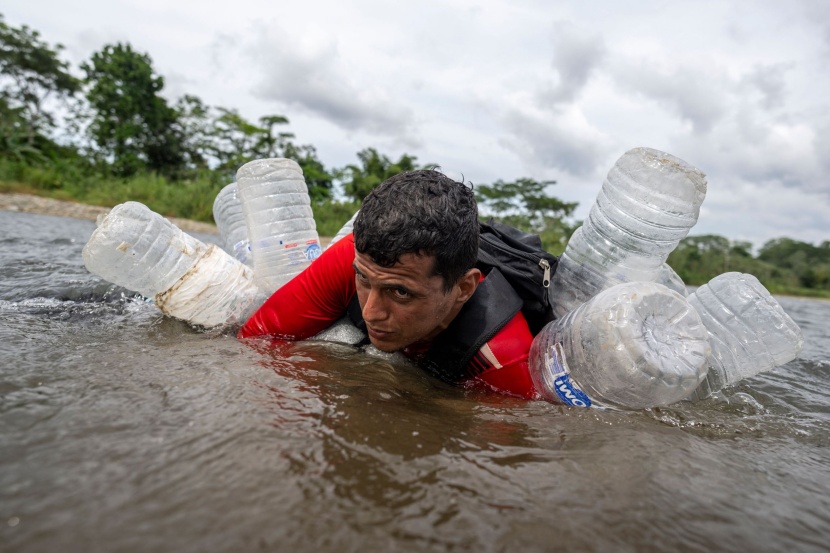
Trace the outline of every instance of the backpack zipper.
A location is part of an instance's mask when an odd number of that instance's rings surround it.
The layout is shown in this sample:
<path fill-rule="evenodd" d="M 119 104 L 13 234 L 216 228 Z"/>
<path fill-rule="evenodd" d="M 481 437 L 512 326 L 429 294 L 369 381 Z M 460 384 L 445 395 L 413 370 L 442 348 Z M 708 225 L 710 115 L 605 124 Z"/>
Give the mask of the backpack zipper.
<path fill-rule="evenodd" d="M 539 267 L 543 269 L 543 273 L 542 286 L 547 289 L 551 284 L 550 264 L 546 259 L 536 256 L 530 253 L 515 249 L 506 250 L 505 248 L 501 247 L 500 243 L 489 241 L 484 233 L 480 237 L 485 240 L 489 245 L 494 247 L 509 254 L 518 254 L 527 258 L 537 263 Z"/>
<path fill-rule="evenodd" d="M 542 283 L 544 288 L 549 288 L 551 281 L 550 266 L 549 262 L 545 259 L 541 258 L 538 263 L 540 267 L 544 270 L 544 274 Z"/>

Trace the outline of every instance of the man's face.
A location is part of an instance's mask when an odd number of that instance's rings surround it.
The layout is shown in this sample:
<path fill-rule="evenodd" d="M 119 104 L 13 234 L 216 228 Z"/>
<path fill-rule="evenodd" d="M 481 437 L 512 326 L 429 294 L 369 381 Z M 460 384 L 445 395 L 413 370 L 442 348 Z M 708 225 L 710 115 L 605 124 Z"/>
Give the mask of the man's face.
<path fill-rule="evenodd" d="M 356 252 L 354 264 L 358 298 L 371 343 L 381 351 L 392 352 L 422 341 L 431 339 L 445 329 L 474 291 L 480 274 L 475 268 L 447 293 L 443 290 L 444 282 L 441 276 L 433 275 L 434 257 L 405 253 L 394 266 L 386 268 L 373 262 L 371 257 Z"/>

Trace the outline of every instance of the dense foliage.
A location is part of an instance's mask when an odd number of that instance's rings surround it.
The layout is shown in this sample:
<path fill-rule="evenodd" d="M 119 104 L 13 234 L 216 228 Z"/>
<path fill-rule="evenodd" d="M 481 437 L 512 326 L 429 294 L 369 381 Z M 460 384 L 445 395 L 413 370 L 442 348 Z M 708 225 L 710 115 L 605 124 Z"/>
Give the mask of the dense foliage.
<path fill-rule="evenodd" d="M 528 232 L 539 234 L 546 249 L 557 255 L 564 251 L 568 239 L 577 226 L 569 221 L 578 204 L 564 202 L 548 194 L 549 187 L 555 185 L 555 181 L 538 181 L 528 178 L 520 178 L 513 182 L 497 181 L 491 185 L 477 185 L 474 190 L 483 217 L 490 216 Z"/>
<path fill-rule="evenodd" d="M 36 160 L 42 158 L 45 143 L 44 136 L 55 127 L 55 119 L 47 108 L 47 100 L 51 96 L 58 100 L 67 98 L 79 92 L 81 87 L 80 81 L 69 73 L 68 64 L 58 58 L 62 45 L 56 45 L 54 49 L 40 39 L 39 33 L 24 25 L 19 28 L 8 26 L 0 14 L 0 73 L 2 86 L 0 93 L 0 147 L 4 156 L 20 159 Z"/>
<path fill-rule="evenodd" d="M 757 256 L 751 254 L 752 246 L 749 242 L 735 241 L 716 235 L 686 237 L 669 256 L 668 262 L 688 285 L 699 285 L 724 272 L 734 271 L 754 274 L 772 293 L 830 297 L 830 242 L 824 241 L 820 247 L 786 238 L 771 240 L 761 247 Z"/>
<path fill-rule="evenodd" d="M 74 76 L 68 63 L 60 59 L 61 46 L 45 43 L 36 30 L 8 25 L 0 14 L 0 192 L 23 191 L 107 206 L 134 199 L 165 215 L 212 221 L 212 202 L 219 190 L 233 180 L 236 170 L 247 161 L 269 157 L 286 157 L 296 160 L 303 169 L 320 235 L 334 235 L 358 208 L 366 193 L 393 174 L 433 165 L 417 165 L 417 157 L 403 153 L 396 161 L 372 147 L 357 152 L 357 162 L 340 168 L 326 167 L 312 145 L 296 143 L 286 115 L 270 114 L 251 122 L 233 108 L 206 105 L 199 97 L 187 94 L 170 105 L 162 94 L 165 79 L 154 70 L 150 56 L 122 43 L 105 45 L 80 66 L 83 77 Z M 753 256 L 751 244 L 713 235 L 686 237 L 667 260 L 688 285 L 700 285 L 726 270 L 753 273 L 773 292 L 830 296 L 830 241 L 817 246 L 784 238 L 771 240 Z M 539 235 L 549 252 L 560 254 L 578 223 L 572 217 L 577 204 L 564 202 L 549 194 L 555 182 L 523 178 L 473 186 L 484 217 L 493 217 Z"/>

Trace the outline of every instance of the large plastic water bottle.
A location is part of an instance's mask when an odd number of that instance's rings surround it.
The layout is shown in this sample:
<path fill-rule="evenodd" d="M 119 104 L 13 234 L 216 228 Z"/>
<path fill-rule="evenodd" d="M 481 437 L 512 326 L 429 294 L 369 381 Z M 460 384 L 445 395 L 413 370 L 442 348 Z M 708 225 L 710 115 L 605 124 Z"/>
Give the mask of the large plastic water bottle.
<path fill-rule="evenodd" d="M 315 335 L 312 339 L 347 344 L 352 345 L 356 345 L 362 342 L 366 338 L 366 334 L 355 326 L 351 321 L 347 315 L 338 320 L 328 328 Z"/>
<path fill-rule="evenodd" d="M 213 244 L 208 245 L 182 231 L 168 220 L 138 202 L 128 202 L 115 207 L 104 217 L 99 219 L 98 226 L 83 249 L 82 256 L 87 269 L 108 281 L 154 299 L 155 303 L 165 314 L 205 327 L 243 323 L 268 297 L 254 285 L 252 270 Z"/>
<path fill-rule="evenodd" d="M 557 403 L 582 406 L 601 405 L 605 404 L 631 408 L 646 408 L 671 404 L 689 396 L 704 378 L 709 350 L 708 334 L 698 314 L 680 294 L 660 284 L 651 282 L 634 282 L 616 285 L 603 291 L 564 316 L 550 323 L 534 338 L 529 355 L 529 365 L 533 382 L 542 399 Z"/>
<path fill-rule="evenodd" d="M 82 256 L 87 269 L 109 281 L 151 298 L 173 286 L 195 263 L 207 251 L 207 245 L 184 232 L 169 221 L 139 202 L 127 202 L 116 206 L 105 216 L 98 218 L 96 229 L 83 249 Z"/>
<path fill-rule="evenodd" d="M 329 248 L 342 238 L 353 232 L 353 228 L 354 222 L 359 212 L 358 209 L 353 215 L 341 228 L 335 235 L 329 243 L 327 248 Z"/>
<path fill-rule="evenodd" d="M 316 225 L 310 203 L 310 199 L 300 166 L 292 160 L 281 158 L 270 158 L 248 162 L 237 171 L 237 188 L 247 226 L 255 277 L 258 286 L 270 294 L 301 272 L 321 253 Z"/>
<path fill-rule="evenodd" d="M 658 275 L 654 281 L 663 285 L 679 293 L 684 297 L 688 297 L 688 290 L 683 280 L 670 265 L 664 263 Z"/>
<path fill-rule="evenodd" d="M 665 282 L 665 262 L 669 254 L 697 221 L 700 206 L 705 196 L 707 185 L 705 174 L 680 159 L 657 150 L 646 148 L 635 148 L 625 153 L 610 170 L 595 203 L 583 225 L 574 232 L 561 257 L 550 287 L 554 313 L 559 317 L 572 310 L 604 289 L 619 283 L 639 281 Z"/>
<path fill-rule="evenodd" d="M 784 364 L 796 358 L 800 352 L 803 344 L 801 330 L 754 275 L 730 272 L 716 277 L 690 294 L 688 301 L 696 309 L 709 333 L 711 354 L 707 361 L 708 369 L 706 378 L 689 399 L 703 399 L 724 387 Z"/>
<path fill-rule="evenodd" d="M 223 243 L 223 248 L 241 262 L 252 266 L 252 260 L 250 254 L 250 242 L 248 236 L 248 231 L 241 203 L 239 200 L 236 182 L 227 185 L 217 194 L 213 206 L 213 215 Z"/>

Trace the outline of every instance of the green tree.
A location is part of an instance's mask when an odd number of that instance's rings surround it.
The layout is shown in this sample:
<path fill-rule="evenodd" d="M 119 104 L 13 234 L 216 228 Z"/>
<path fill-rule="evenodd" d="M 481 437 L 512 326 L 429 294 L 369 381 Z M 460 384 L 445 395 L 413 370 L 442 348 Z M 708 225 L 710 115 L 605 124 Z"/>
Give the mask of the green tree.
<path fill-rule="evenodd" d="M 119 43 L 115 45 L 107 45 L 81 66 L 86 74 L 86 82 L 89 86 L 86 95 L 93 112 L 89 129 L 90 134 L 101 151 L 111 162 L 115 173 L 121 175 L 130 175 L 142 170 L 153 171 L 168 175 L 174 175 L 185 166 L 186 161 L 184 140 L 178 122 L 178 114 L 160 94 L 164 86 L 164 79 L 153 71 L 151 57 L 134 51 L 130 45 Z"/>
<path fill-rule="evenodd" d="M 365 196 L 378 185 L 387 179 L 397 174 L 417 169 L 415 162 L 417 158 L 404 153 L 397 162 L 393 162 L 388 156 L 380 154 L 375 148 L 368 148 L 358 152 L 357 156 L 360 161 L 360 165 L 349 165 L 337 172 L 337 176 L 343 184 L 344 194 L 349 198 L 355 201 L 362 201 Z"/>
<path fill-rule="evenodd" d="M 499 180 L 491 185 L 477 185 L 474 189 L 482 217 L 491 216 L 501 221 L 526 231 L 539 234 L 546 250 L 557 255 L 563 251 L 576 225 L 568 222 L 579 203 L 563 201 L 547 194 L 548 187 L 555 185 L 556 181 L 538 181 L 528 178 L 520 178 L 511 182 Z"/>
<path fill-rule="evenodd" d="M 288 119 L 280 115 L 271 115 L 260 117 L 257 123 L 253 123 L 244 118 L 237 110 L 217 107 L 209 125 L 208 136 L 206 141 L 208 154 L 219 163 L 216 169 L 233 173 L 243 164 L 254 159 L 277 157 L 284 157 L 283 153 L 293 134 L 285 132 L 276 132 L 275 126 L 288 124 Z"/>
<path fill-rule="evenodd" d="M 804 285 L 795 271 L 779 263 L 769 261 L 768 258 L 754 258 L 751 252 L 753 244 L 743 241 L 734 241 L 719 235 L 702 235 L 685 237 L 670 254 L 667 261 L 676 271 L 687 285 L 702 285 L 720 274 L 733 271 L 752 274 L 757 277 L 762 284 L 772 291 L 777 290 L 791 290 Z"/>
<path fill-rule="evenodd" d="M 211 134 L 212 130 L 211 109 L 197 96 L 186 94 L 177 101 L 174 108 L 177 114 L 177 126 L 182 137 L 183 151 L 188 167 L 192 169 L 208 169 L 210 153 L 212 142 Z"/>
<path fill-rule="evenodd" d="M 30 146 L 27 142 L 27 134 L 28 123 L 22 113 L 23 107 L 12 107 L 4 96 L 0 95 L 0 155 L 17 161 L 42 160 L 44 155 L 34 146 Z"/>
<path fill-rule="evenodd" d="M 287 132 L 275 132 L 278 125 L 285 125 L 289 123 L 288 119 L 281 115 L 267 115 L 259 118 L 258 122 L 260 130 L 259 136 L 255 146 L 256 155 L 261 158 L 285 157 L 285 150 L 291 139 L 294 138 L 294 134 Z"/>
<path fill-rule="evenodd" d="M 316 149 L 310 145 L 298 145 L 293 142 L 294 134 L 277 130 L 290 122 L 283 115 L 268 115 L 259 118 L 256 124 L 244 118 L 237 110 L 206 106 L 197 96 L 187 95 L 178 100 L 176 106 L 181 130 L 184 137 L 185 149 L 190 165 L 197 168 L 211 166 L 223 175 L 224 180 L 232 179 L 237 169 L 246 162 L 256 159 L 283 157 L 296 161 L 302 170 L 313 202 L 323 202 L 332 197 L 333 177 L 317 156 Z"/>
<path fill-rule="evenodd" d="M 47 134 L 55 125 L 54 116 L 46 111 L 45 104 L 50 96 L 60 100 L 67 100 L 80 90 L 80 81 L 68 72 L 68 63 L 58 58 L 63 47 L 59 44 L 51 47 L 40 38 L 40 34 L 25 25 L 18 28 L 8 25 L 0 14 L 0 104 L 0 120 L 2 139 L 0 146 L 4 152 L 19 155 L 36 153 L 37 139 Z"/>
<path fill-rule="evenodd" d="M 700 236 L 690 236 L 683 239 L 668 257 L 667 262 L 687 284 L 696 285 L 703 284 L 715 276 L 727 271 L 729 266 L 729 256 L 730 242 L 727 238 L 716 235 L 702 235 Z"/>
<path fill-rule="evenodd" d="M 313 203 L 329 202 L 332 198 L 334 176 L 325 167 L 319 159 L 315 148 L 310 145 L 304 145 L 298 146 L 290 142 L 286 144 L 282 154 L 285 157 L 295 160 L 302 168 L 311 199 Z"/>
<path fill-rule="evenodd" d="M 825 241 L 819 246 L 787 238 L 779 238 L 766 242 L 759 252 L 759 259 L 784 269 L 788 269 L 796 274 L 801 285 L 806 288 L 830 288 L 830 243 Z"/>

